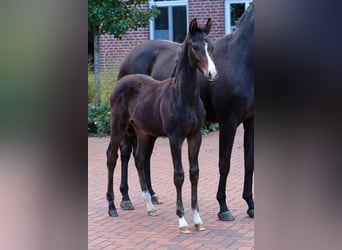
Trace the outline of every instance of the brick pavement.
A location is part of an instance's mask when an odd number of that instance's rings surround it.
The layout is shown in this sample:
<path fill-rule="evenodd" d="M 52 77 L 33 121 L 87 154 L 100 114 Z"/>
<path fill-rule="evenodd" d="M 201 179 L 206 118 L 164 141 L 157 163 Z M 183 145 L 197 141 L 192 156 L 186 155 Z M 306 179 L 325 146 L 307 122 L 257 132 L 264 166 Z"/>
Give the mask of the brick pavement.
<path fill-rule="evenodd" d="M 115 203 L 120 217 L 112 218 L 107 215 L 107 202 L 105 197 L 107 180 L 107 173 L 105 152 L 110 138 L 88 138 L 88 248 L 93 250 L 102 249 L 187 249 L 236 249 L 241 250 L 254 249 L 254 220 L 249 218 L 246 213 L 247 205 L 242 198 L 243 178 L 243 129 L 239 126 L 233 149 L 230 174 L 228 178 L 228 205 L 236 221 L 231 222 L 223 222 L 218 220 L 217 215 L 219 207 L 216 198 L 219 174 L 218 169 L 218 132 L 213 132 L 203 137 L 199 158 L 200 174 L 198 192 L 200 215 L 206 227 L 206 231 L 196 231 L 190 228 L 191 234 L 181 234 L 178 229 L 178 220 L 175 213 L 175 207 L 176 191 L 173 182 L 173 170 L 171 156 L 167 138 L 158 138 L 152 155 L 151 164 L 152 183 L 155 190 L 164 204 L 154 205 L 161 215 L 154 217 L 147 216 L 145 203 L 142 198 L 137 172 L 131 158 L 129 165 L 129 172 L 130 196 L 136 210 L 124 211 L 120 208 L 121 194 L 119 190 L 121 168 L 119 159 L 114 175 L 114 185 Z M 191 227 L 193 218 L 190 205 L 190 185 L 187 156 L 186 140 L 183 146 L 183 162 L 185 177 L 183 188 L 183 200 L 185 211 L 185 218 Z"/>

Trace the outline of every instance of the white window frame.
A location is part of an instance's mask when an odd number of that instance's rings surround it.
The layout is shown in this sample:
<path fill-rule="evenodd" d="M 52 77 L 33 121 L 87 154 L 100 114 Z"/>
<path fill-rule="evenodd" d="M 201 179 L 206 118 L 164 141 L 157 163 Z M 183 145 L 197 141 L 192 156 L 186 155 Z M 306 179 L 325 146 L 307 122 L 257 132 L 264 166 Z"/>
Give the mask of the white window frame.
<path fill-rule="evenodd" d="M 169 35 L 169 40 L 172 41 L 173 41 L 173 20 L 172 7 L 175 6 L 185 6 L 186 8 L 186 23 L 188 23 L 188 0 L 168 1 L 158 1 L 150 0 L 149 3 L 149 7 L 155 6 L 158 7 L 169 7 L 168 10 Z M 154 34 L 155 28 L 154 30 L 155 24 L 155 18 L 152 18 L 150 21 L 150 40 L 154 40 Z M 188 26 L 186 26 L 186 31 L 188 31 Z"/>
<path fill-rule="evenodd" d="M 250 3 L 252 3 L 253 0 L 225 0 L 225 34 L 229 34 L 232 33 L 232 28 L 233 28 L 231 24 L 231 19 L 230 4 L 235 4 L 244 3 L 245 5 L 245 10 L 247 9 Z"/>

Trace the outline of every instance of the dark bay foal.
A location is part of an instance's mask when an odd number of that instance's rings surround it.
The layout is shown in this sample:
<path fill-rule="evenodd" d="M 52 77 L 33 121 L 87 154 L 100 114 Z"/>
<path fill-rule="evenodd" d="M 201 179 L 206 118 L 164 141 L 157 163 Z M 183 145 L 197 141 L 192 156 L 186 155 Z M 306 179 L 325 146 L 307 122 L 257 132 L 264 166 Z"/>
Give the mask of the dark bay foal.
<path fill-rule="evenodd" d="M 110 216 L 118 216 L 114 203 L 113 182 L 113 174 L 118 156 L 118 150 L 120 143 L 127 131 L 129 124 L 133 127 L 137 136 L 137 143 L 135 155 L 135 164 L 137 168 L 143 197 L 146 203 L 148 212 L 151 216 L 156 214 L 147 185 L 144 167 L 146 155 L 150 155 L 152 149 L 150 145 L 159 136 L 167 136 L 169 140 L 174 168 L 174 182 L 177 194 L 176 207 L 176 213 L 179 219 L 179 227 L 183 233 L 189 233 L 188 225 L 184 217 L 184 211 L 182 199 L 182 188 L 184 177 L 181 155 L 182 144 L 187 138 L 190 170 L 191 190 L 191 205 L 194 215 L 194 226 L 199 230 L 205 230 L 199 214 L 197 196 L 197 188 L 199 175 L 198 156 L 202 138 L 201 130 L 205 117 L 205 110 L 201 100 L 199 86 L 196 80 L 196 70 L 201 72 L 212 81 L 216 76 L 216 69 L 211 57 L 213 47 L 207 36 L 211 27 L 210 18 L 205 26 L 198 25 L 195 18 L 189 25 L 189 32 L 178 52 L 178 62 L 175 71 L 175 77 L 162 81 L 158 81 L 149 76 L 138 74 L 126 76 L 119 80 L 110 97 L 111 121 L 111 134 L 109 146 L 107 150 L 108 183 L 107 196 Z"/>
<path fill-rule="evenodd" d="M 217 194 L 220 210 L 218 214 L 219 219 L 225 221 L 235 220 L 228 208 L 226 193 L 228 188 L 227 183 L 227 178 L 230 170 L 232 149 L 237 127 L 242 123 L 244 130 L 244 166 L 245 170 L 244 179 L 243 196 L 248 206 L 247 214 L 254 219 L 254 204 L 252 188 L 253 184 L 254 162 L 254 6 L 252 2 L 240 19 L 235 31 L 217 40 L 214 44 L 213 56 L 219 75 L 214 84 L 210 84 L 201 74 L 197 74 L 197 80 L 200 87 L 200 95 L 206 110 L 206 122 L 216 122 L 220 123 L 219 140 L 219 171 L 220 175 Z M 177 59 L 177 51 L 181 45 L 170 41 L 150 40 L 135 47 L 126 56 L 120 68 L 118 80 L 126 75 L 139 73 L 151 75 L 154 79 L 163 80 L 170 77 Z M 120 189 L 122 196 L 121 209 L 134 209 L 128 194 L 127 169 L 130 156 L 136 138 L 132 133 L 126 135 L 121 146 L 122 174 Z M 152 201 L 159 201 L 152 188 L 150 174 L 150 156 L 145 159 L 147 181 L 149 190 L 152 195 Z M 153 141 L 149 147 L 152 153 Z"/>

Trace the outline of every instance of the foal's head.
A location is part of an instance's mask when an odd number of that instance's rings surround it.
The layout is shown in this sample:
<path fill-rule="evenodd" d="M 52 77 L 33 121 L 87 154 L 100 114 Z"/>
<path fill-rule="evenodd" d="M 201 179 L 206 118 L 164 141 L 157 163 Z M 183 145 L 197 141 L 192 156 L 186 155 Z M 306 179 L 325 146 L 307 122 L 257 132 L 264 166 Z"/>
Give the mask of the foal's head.
<path fill-rule="evenodd" d="M 188 50 L 190 61 L 191 66 L 197 69 L 203 73 L 207 78 L 208 76 L 209 81 L 214 81 L 216 77 L 217 73 L 215 65 L 212 59 L 213 45 L 207 36 L 210 31 L 212 23 L 210 17 L 205 25 L 198 25 L 196 18 L 190 22 L 189 28 L 189 32 L 185 40 L 185 44 L 189 46 Z"/>

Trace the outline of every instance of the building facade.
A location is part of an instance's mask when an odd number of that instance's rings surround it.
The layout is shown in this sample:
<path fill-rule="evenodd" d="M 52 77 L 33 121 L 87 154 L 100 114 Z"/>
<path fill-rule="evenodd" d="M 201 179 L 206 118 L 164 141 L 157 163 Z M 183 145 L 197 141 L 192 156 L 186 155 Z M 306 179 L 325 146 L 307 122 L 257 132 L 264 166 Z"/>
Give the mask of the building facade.
<path fill-rule="evenodd" d="M 213 41 L 225 35 L 230 33 L 234 30 L 237 20 L 252 1 L 253 0 L 150 0 L 146 6 L 156 6 L 160 9 L 160 13 L 158 17 L 150 21 L 150 25 L 145 28 L 140 28 L 136 31 L 129 31 L 120 39 L 116 39 L 109 35 L 102 35 L 100 38 L 100 65 L 101 71 L 108 71 L 118 66 L 129 51 L 137 45 L 147 40 L 162 39 L 182 43 L 187 33 L 189 23 L 194 17 L 201 23 L 205 23 L 209 17 L 214 21 L 209 36 Z"/>

